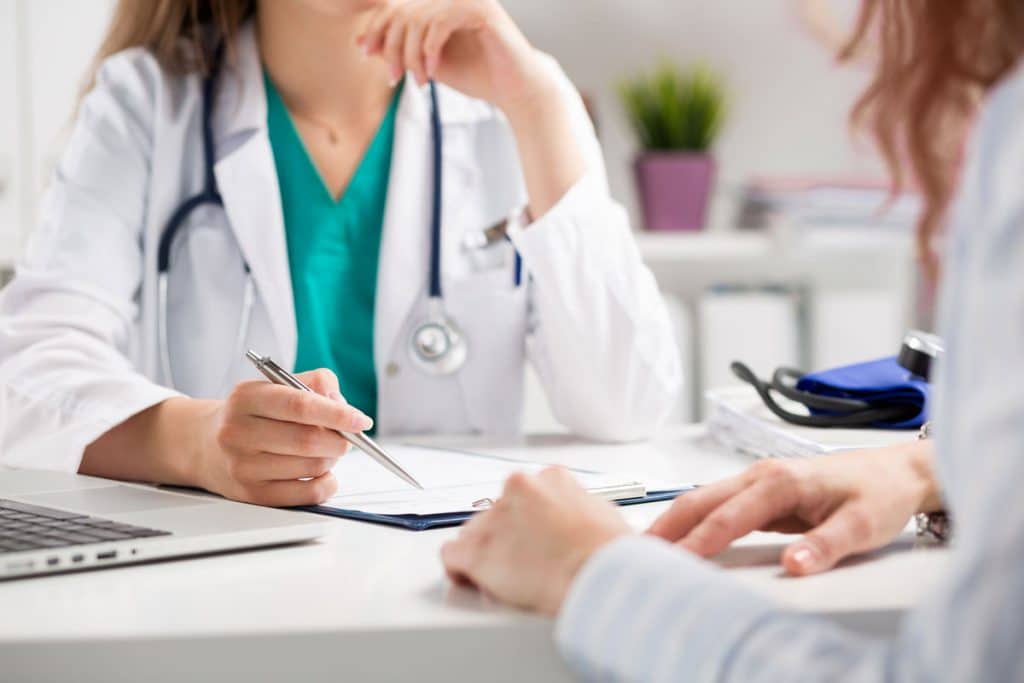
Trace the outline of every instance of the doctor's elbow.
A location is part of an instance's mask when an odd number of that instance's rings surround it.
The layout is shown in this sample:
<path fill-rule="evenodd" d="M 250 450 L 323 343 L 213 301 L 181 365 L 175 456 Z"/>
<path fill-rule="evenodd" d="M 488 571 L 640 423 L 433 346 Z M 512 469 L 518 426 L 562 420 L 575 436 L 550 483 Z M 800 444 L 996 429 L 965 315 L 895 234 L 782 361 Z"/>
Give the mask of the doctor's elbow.
<path fill-rule="evenodd" d="M 641 391 L 622 391 L 614 395 L 610 392 L 598 397 L 594 396 L 574 403 L 574 409 L 556 417 L 575 434 L 590 440 L 613 443 L 625 443 L 645 440 L 655 435 L 666 423 L 676 408 L 682 384 L 680 373 L 676 371 L 659 377 L 651 377 Z"/>

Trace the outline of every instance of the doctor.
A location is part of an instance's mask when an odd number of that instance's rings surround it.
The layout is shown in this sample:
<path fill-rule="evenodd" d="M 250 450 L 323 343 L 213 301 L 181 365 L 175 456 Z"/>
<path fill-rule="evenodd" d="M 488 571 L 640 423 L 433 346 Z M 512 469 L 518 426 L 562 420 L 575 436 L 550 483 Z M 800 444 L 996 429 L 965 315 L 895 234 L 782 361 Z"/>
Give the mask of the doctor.
<path fill-rule="evenodd" d="M 329 469 L 348 445 L 330 429 L 375 429 L 382 435 L 434 432 L 509 435 L 519 430 L 525 359 L 535 366 L 557 417 L 575 432 L 594 439 L 623 440 L 646 436 L 666 417 L 680 384 L 680 368 L 669 320 L 652 276 L 639 260 L 624 210 L 609 197 L 599 147 L 579 97 L 553 61 L 532 48 L 495 0 L 265 0 L 121 0 L 101 51 L 94 83 L 80 105 L 75 127 L 41 210 L 41 220 L 15 278 L 0 297 L 0 459 L 11 465 L 77 470 L 105 476 L 200 486 L 236 499 L 274 505 L 319 503 L 337 488 Z M 322 395 L 309 395 L 255 380 L 242 355 L 249 346 L 295 369 Z"/>

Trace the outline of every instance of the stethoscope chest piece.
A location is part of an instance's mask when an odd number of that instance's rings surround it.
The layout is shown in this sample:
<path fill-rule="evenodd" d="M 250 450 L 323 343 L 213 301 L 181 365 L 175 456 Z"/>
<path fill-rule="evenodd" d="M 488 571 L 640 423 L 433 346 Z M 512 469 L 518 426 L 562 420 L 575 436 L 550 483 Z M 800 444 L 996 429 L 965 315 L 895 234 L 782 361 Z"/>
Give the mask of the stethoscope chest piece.
<path fill-rule="evenodd" d="M 431 300 L 430 313 L 425 321 L 417 325 L 412 332 L 409 348 L 412 361 L 421 370 L 432 375 L 449 375 L 459 371 L 465 364 L 468 354 L 468 347 L 464 335 L 455 323 L 443 313 L 443 309 Z"/>

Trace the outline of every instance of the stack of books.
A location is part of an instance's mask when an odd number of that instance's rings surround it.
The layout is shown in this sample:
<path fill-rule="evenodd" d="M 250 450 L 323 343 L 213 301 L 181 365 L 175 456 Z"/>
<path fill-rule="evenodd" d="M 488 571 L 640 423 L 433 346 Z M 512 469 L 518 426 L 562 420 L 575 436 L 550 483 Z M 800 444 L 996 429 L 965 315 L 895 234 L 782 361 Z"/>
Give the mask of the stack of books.
<path fill-rule="evenodd" d="M 860 227 L 898 229 L 909 229 L 913 227 L 921 210 L 922 204 L 920 197 L 911 193 L 892 197 L 886 184 L 874 181 L 826 178 L 762 178 L 753 180 L 743 188 L 739 206 L 738 225 L 744 228 L 762 228 L 774 226 L 781 222 L 794 226 L 855 228 Z"/>

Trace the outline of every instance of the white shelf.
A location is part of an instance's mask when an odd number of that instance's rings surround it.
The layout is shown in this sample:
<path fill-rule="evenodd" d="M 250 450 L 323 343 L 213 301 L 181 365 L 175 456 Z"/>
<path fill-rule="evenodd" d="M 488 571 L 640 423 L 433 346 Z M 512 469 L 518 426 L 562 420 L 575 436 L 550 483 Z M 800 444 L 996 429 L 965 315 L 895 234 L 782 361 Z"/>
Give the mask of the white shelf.
<path fill-rule="evenodd" d="M 636 239 L 643 259 L 651 268 L 664 289 L 694 291 L 717 285 L 807 284 L 861 288 L 880 288 L 902 283 L 913 277 L 913 241 L 909 234 L 879 229 L 824 228 L 799 232 L 745 231 L 724 229 L 684 233 L 637 232 Z"/>

